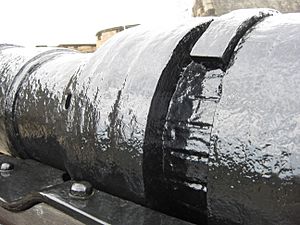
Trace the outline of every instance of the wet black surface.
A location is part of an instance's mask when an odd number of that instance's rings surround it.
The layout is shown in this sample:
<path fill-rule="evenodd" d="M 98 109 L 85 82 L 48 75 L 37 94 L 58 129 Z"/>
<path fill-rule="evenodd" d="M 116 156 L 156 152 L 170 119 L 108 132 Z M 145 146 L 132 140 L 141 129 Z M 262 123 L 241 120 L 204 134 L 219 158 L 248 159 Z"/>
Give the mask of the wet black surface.
<path fill-rule="evenodd" d="M 8 152 L 18 156 L 27 157 L 26 152 L 19 145 L 18 131 L 17 130 L 14 115 L 15 117 L 15 101 L 18 95 L 18 92 L 22 85 L 22 82 L 27 78 L 30 73 L 30 68 L 37 67 L 38 61 L 42 62 L 44 60 L 50 59 L 56 55 L 63 53 L 72 52 L 66 49 L 37 48 L 29 49 L 31 48 L 15 47 L 11 47 L 5 49 L 1 51 L 1 67 L 0 76 L 1 80 L 0 105 L 1 103 L 0 112 L 0 130 L 0 139 L 1 137 L 0 144 L 1 151 Z"/>
<path fill-rule="evenodd" d="M 299 87 L 300 81 L 299 68 L 300 15 L 291 14 L 271 17 L 257 25 L 255 29 L 242 40 L 236 50 L 237 51 L 231 66 L 224 77 L 222 85 L 222 97 L 216 113 L 213 131 L 213 142 L 209 158 L 208 201 L 210 213 L 218 219 L 227 219 L 229 224 L 300 224 L 300 171 L 299 162 L 300 156 L 299 145 L 300 135 L 298 127 L 300 110 L 299 99 Z"/>
<path fill-rule="evenodd" d="M 151 105 L 146 129 L 144 145 L 143 166 L 144 178 L 147 200 L 151 206 L 157 209 L 162 210 L 174 216 L 178 216 L 191 221 L 199 221 L 199 214 L 191 216 L 191 213 L 187 210 L 183 210 L 182 204 L 178 203 L 183 198 L 191 197 L 192 195 L 188 194 L 183 197 L 185 195 L 173 195 L 169 187 L 171 185 L 170 180 L 166 179 L 164 169 L 165 162 L 163 148 L 163 134 L 169 105 L 176 88 L 177 83 L 185 69 L 192 60 L 189 54 L 195 43 L 205 30 L 210 23 L 206 23 L 196 29 L 194 29 L 182 40 L 174 51 L 174 53 L 164 70 L 161 76 L 159 85 L 157 86 Z M 199 200 L 201 205 L 203 199 Z M 197 203 L 194 208 L 199 207 Z M 184 186 L 183 189 L 187 187 Z"/>
<path fill-rule="evenodd" d="M 204 224 L 207 216 L 206 211 L 207 207 L 206 202 L 208 169 L 208 161 L 210 137 L 213 121 L 214 111 L 220 98 L 220 81 L 224 74 L 222 70 L 211 70 L 203 65 L 193 61 L 185 70 L 177 85 L 176 90 L 171 100 L 168 112 L 166 123 L 164 127 L 163 142 L 164 164 L 164 175 L 169 191 L 170 198 L 175 200 L 178 208 L 185 209 L 188 217 L 192 218 L 199 223 Z"/>
<path fill-rule="evenodd" d="M 275 10 L 269 9 L 240 9 L 216 18 L 214 20 L 204 34 L 198 41 L 195 45 L 191 53 L 191 56 L 196 57 L 200 60 L 204 61 L 214 61 L 213 65 L 219 62 L 225 66 L 229 63 L 235 47 L 239 41 L 248 30 L 261 21 L 266 17 L 278 14 L 279 12 Z"/>
<path fill-rule="evenodd" d="M 39 50 L 35 49 L 30 49 L 18 47 L 11 45 L 0 45 L 0 84 L 1 82 L 0 89 L 0 147 L 1 151 L 9 152 L 7 144 L 7 135 L 6 135 L 4 122 L 5 120 L 5 110 L 6 98 L 8 90 L 12 83 L 14 78 L 18 72 L 25 63 L 27 61 L 31 58 L 38 54 L 39 54 Z"/>
<path fill-rule="evenodd" d="M 25 158 L 32 158 L 67 171 L 73 179 L 89 181 L 96 188 L 131 201 L 151 207 L 183 219 L 203 224 L 214 224 L 300 224 L 299 128 L 298 86 L 300 16 L 296 14 L 283 15 L 268 9 L 234 11 L 211 22 L 212 18 L 203 18 L 187 24 L 158 29 L 140 26 L 123 32 L 113 38 L 92 55 L 60 50 L 47 51 L 30 60 L 17 52 L 12 55 L 13 62 L 7 61 L 10 52 L 20 48 L 3 48 L 1 80 L 4 84 L 0 98 L 6 108 L 0 112 L 0 143 L 3 147 L 8 134 L 11 152 Z M 104 212 L 101 203 L 93 202 L 89 208 L 100 208 Z M 21 66 L 13 65 L 19 61 L 26 65 L 17 73 Z M 125 215 L 114 223 L 118 224 L 127 219 Z M 109 208 L 118 207 L 114 202 Z M 112 219 L 109 213 L 103 217 Z M 149 222 L 137 219 L 141 224 Z"/>
<path fill-rule="evenodd" d="M 255 24 L 262 20 L 262 18 L 271 14 L 272 10 L 255 10 L 246 10 L 236 11 L 216 19 L 211 23 L 205 33 L 198 41 L 194 47 L 191 54 L 194 61 L 190 63 L 182 74 L 180 79 L 177 84 L 176 90 L 171 100 L 167 116 L 167 121 L 164 127 L 163 143 L 164 161 L 164 177 L 167 181 L 165 185 L 168 187 L 168 193 L 175 204 L 171 204 L 174 208 L 187 211 L 184 214 L 201 224 L 205 223 L 207 215 L 206 193 L 210 190 L 207 188 L 208 168 L 208 158 L 209 154 L 211 133 L 213 125 L 215 111 L 221 97 L 222 91 L 222 80 L 229 62 L 231 56 L 240 38 Z"/>
<path fill-rule="evenodd" d="M 150 188 L 155 188 L 157 192 L 162 192 L 152 180 L 157 177 L 161 178 L 161 171 L 157 172 L 156 177 L 150 176 L 146 173 L 156 166 L 163 158 L 143 159 L 143 153 L 148 152 L 147 158 L 152 150 L 148 148 L 149 144 L 143 149 L 146 125 L 150 131 L 155 131 L 156 124 L 161 120 L 149 121 L 150 114 L 160 115 L 163 106 L 171 96 L 167 91 L 161 93 L 157 92 L 158 87 L 169 88 L 162 80 L 162 75 L 169 78 L 168 86 L 175 87 L 177 77 L 184 64 L 181 56 L 189 57 L 189 47 L 201 35 L 202 27 L 197 28 L 193 35 L 189 34 L 192 29 L 202 23 L 209 22 L 209 18 L 199 20 L 189 24 L 157 29 L 142 27 L 135 28 L 129 32 L 125 32 L 115 37 L 95 53 L 88 63 L 85 70 L 78 77 L 71 90 L 73 100 L 67 112 L 72 115 L 67 122 L 70 126 L 68 131 L 70 135 L 64 140 L 63 146 L 66 150 L 67 161 L 66 166 L 71 176 L 77 179 L 87 179 L 102 190 L 141 203 L 145 204 L 145 190 L 151 192 Z M 154 95 L 158 95 L 161 109 L 153 111 L 149 110 Z M 168 69 L 170 59 L 180 63 L 174 68 L 172 63 L 172 70 Z M 150 162 L 146 166 L 142 163 L 146 161 Z M 153 138 L 151 143 L 157 140 Z M 152 193 L 148 195 L 153 198 Z"/>
<path fill-rule="evenodd" d="M 169 212 L 170 199 L 166 198 L 165 193 L 163 168 L 161 163 L 163 159 L 161 139 L 162 131 L 169 102 L 174 91 L 181 72 L 191 61 L 189 54 L 194 44 L 206 29 L 211 19 L 207 18 L 201 18 L 187 24 L 159 28 L 139 27 L 118 35 L 100 49 L 90 58 L 86 55 L 70 52 L 63 52 L 56 50 L 42 54 L 30 60 L 14 78 L 6 96 L 5 104 L 6 108 L 5 128 L 12 146 L 11 152 L 24 158 L 32 158 L 57 168 L 67 170 L 73 179 L 90 181 L 97 188 L 127 199 Z M 177 211 L 171 211 L 177 216 Z M 145 140 L 145 132 L 148 136 Z"/>
<path fill-rule="evenodd" d="M 64 154 L 64 150 L 61 145 L 62 139 L 66 134 L 60 137 L 61 131 L 66 129 L 68 117 L 65 107 L 71 104 L 72 99 L 69 88 L 72 81 L 81 71 L 90 56 L 72 52 L 67 54 L 63 54 L 59 53 L 49 54 L 36 62 L 23 71 L 25 75 L 29 69 L 31 74 L 25 78 L 20 85 L 22 88 L 18 90 L 14 105 L 14 137 L 18 137 L 19 141 L 13 141 L 16 148 L 24 151 L 27 157 L 35 159 L 61 169 L 65 169 L 65 161 L 67 160 Z"/>

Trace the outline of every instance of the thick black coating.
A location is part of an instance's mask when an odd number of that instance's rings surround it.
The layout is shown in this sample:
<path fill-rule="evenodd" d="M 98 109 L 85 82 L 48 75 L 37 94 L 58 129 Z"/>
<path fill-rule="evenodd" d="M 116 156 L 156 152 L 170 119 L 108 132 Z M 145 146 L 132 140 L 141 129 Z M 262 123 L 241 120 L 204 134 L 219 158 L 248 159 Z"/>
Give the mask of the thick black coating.
<path fill-rule="evenodd" d="M 5 129 L 9 137 L 11 153 L 26 158 L 32 158 L 60 169 L 66 169 L 74 180 L 88 180 L 96 187 L 119 196 L 141 203 L 154 206 L 154 201 L 160 202 L 152 192 L 153 188 L 164 198 L 164 188 L 156 183 L 163 184 L 162 161 L 162 148 L 149 149 L 150 144 L 156 144 L 158 140 L 153 136 L 158 124 L 160 131 L 156 133 L 161 136 L 163 126 L 169 103 L 181 73 L 191 61 L 189 54 L 194 44 L 206 29 L 210 22 L 211 18 L 201 18 L 186 24 L 158 29 L 142 28 L 125 32 L 115 37 L 98 51 L 90 60 L 82 73 L 82 69 L 90 57 L 65 50 L 54 50 L 39 54 L 28 61 L 13 74 L 5 95 Z M 147 128 L 148 136 L 144 147 L 144 138 Z M 168 205 L 158 205 L 161 210 L 165 209 Z M 145 199 L 144 182 L 147 190 L 147 199 Z M 143 158 L 144 148 L 149 154 Z M 155 177 L 151 176 L 153 171 L 158 172 Z M 143 161 L 149 162 L 144 167 Z M 158 105 L 160 110 L 155 111 Z M 159 166 L 159 171 L 155 170 Z"/>
<path fill-rule="evenodd" d="M 288 14 L 267 18 L 255 27 L 253 31 L 243 38 L 236 50 L 236 54 L 222 82 L 222 97 L 216 111 L 209 162 L 208 190 L 208 208 L 211 215 L 211 224 L 278 224 L 293 225 L 300 224 L 300 134 L 299 130 L 300 104 L 299 100 L 300 90 L 299 54 L 300 50 L 300 14 Z"/>
<path fill-rule="evenodd" d="M 271 9 L 257 9 L 244 9 L 236 10 L 222 16 L 216 18 L 211 24 L 207 30 L 201 38 L 197 42 L 191 52 L 191 56 L 195 56 L 204 60 L 212 60 L 219 61 L 224 64 L 227 65 L 233 53 L 233 51 L 240 39 L 249 29 L 264 18 L 268 16 L 275 15 L 279 13 L 278 11 Z"/>
<path fill-rule="evenodd" d="M 84 69 L 85 56 L 54 51 L 31 59 L 14 78 L 6 96 L 6 128 L 16 153 L 23 157 L 32 157 L 56 167 L 65 168 L 75 180 L 89 180 L 95 187 L 133 201 L 146 204 L 176 216 L 205 224 L 206 190 L 211 224 L 299 224 L 300 197 L 299 182 L 299 94 L 299 31 L 300 19 L 298 14 L 288 15 L 277 15 L 264 21 L 255 28 L 247 26 L 238 28 L 233 42 L 229 37 L 230 54 L 240 38 L 247 34 L 236 49 L 235 55 L 228 54 L 225 60 L 213 57 L 206 61 L 203 56 L 190 58 L 189 53 L 194 44 L 209 25 L 210 19 L 203 19 L 192 24 L 165 29 L 155 32 L 142 28 L 134 28 L 114 37 L 94 55 Z M 225 33 L 219 32 L 215 37 L 223 39 Z M 255 19 L 253 24 L 263 21 Z M 212 127 L 213 137 L 209 138 Z M 60 72 L 66 72 L 66 77 Z"/>
<path fill-rule="evenodd" d="M 21 68 L 32 58 L 47 50 L 44 48 L 26 48 L 18 46 L 4 44 L 0 46 L 0 104 L 0 151 L 8 153 L 10 151 L 7 142 L 7 135 L 5 129 L 5 107 L 9 90 L 13 82 L 15 77 Z"/>
<path fill-rule="evenodd" d="M 165 88 L 169 85 L 175 88 L 176 80 L 171 77 L 178 77 L 184 65 L 181 61 L 183 56 L 189 57 L 189 52 L 192 46 L 202 33 L 210 20 L 209 18 L 202 18 L 187 24 L 170 27 L 156 28 L 138 27 L 125 31 L 114 37 L 97 51 L 88 63 L 85 69 L 75 82 L 71 89 L 74 100 L 69 109 L 74 117 L 69 117 L 68 124 L 70 125 L 69 136 L 64 140 L 63 147 L 66 151 L 66 167 L 71 176 L 76 179 L 84 179 L 89 181 L 98 188 L 112 194 L 144 204 L 149 201 L 145 199 L 145 187 L 153 184 L 151 178 L 143 173 L 143 154 L 148 150 L 147 146 L 143 149 L 146 126 L 154 131 L 153 124 L 149 120 L 149 108 L 158 86 Z M 171 96 L 170 93 L 165 92 L 166 96 L 159 94 L 161 103 L 167 104 Z M 156 158 L 149 164 L 153 169 L 161 158 Z M 161 76 L 170 78 L 167 84 L 161 81 Z M 174 60 L 179 63 L 174 67 L 169 62 Z M 162 178 L 160 173 L 154 176 Z M 151 112 L 156 115 L 161 111 Z M 173 70 L 166 69 L 171 65 Z M 155 186 L 156 190 L 163 187 Z"/>
<path fill-rule="evenodd" d="M 163 137 L 162 138 L 170 101 L 175 91 L 177 83 L 186 67 L 190 64 L 192 60 L 189 53 L 197 40 L 203 33 L 209 24 L 207 23 L 190 32 L 190 44 L 187 39 L 183 39 L 180 44 L 175 50 L 173 56 L 164 70 L 160 79 L 160 82 L 153 99 L 151 105 L 146 132 L 144 148 L 143 164 L 144 179 L 146 190 L 147 199 L 153 207 L 164 211 L 175 216 L 179 216 L 190 221 L 197 222 L 207 220 L 198 213 L 191 212 L 190 207 L 188 211 L 184 210 L 185 207 L 178 207 L 178 202 L 180 202 L 182 198 L 191 199 L 191 198 L 198 199 L 197 203 L 193 202 L 192 204 L 199 212 L 199 205 L 201 206 L 205 205 L 205 198 L 198 198 L 187 191 L 185 196 L 181 195 L 170 195 L 169 188 L 171 181 L 167 179 L 164 170 Z"/>
<path fill-rule="evenodd" d="M 32 158 L 61 169 L 65 169 L 64 165 L 67 160 L 64 154 L 64 150 L 61 144 L 62 140 L 68 133 L 61 135 L 61 130 L 68 129 L 67 121 L 71 115 L 68 114 L 68 108 L 72 100 L 72 96 L 70 92 L 69 87 L 75 77 L 81 72 L 84 67 L 86 62 L 89 58 L 89 54 L 84 54 L 72 52 L 71 53 L 57 54 L 49 59 L 40 59 L 34 63 L 35 64 L 23 71 L 30 74 L 21 82 L 21 87 L 18 92 L 15 101 L 14 112 L 14 122 L 15 126 L 14 130 L 19 141 L 15 143 L 16 148 L 25 151 L 28 158 Z"/>
<path fill-rule="evenodd" d="M 208 177 L 208 160 L 211 130 L 213 125 L 214 112 L 221 96 L 220 85 L 224 73 L 221 69 L 211 70 L 203 65 L 195 62 L 191 62 L 182 75 L 177 85 L 176 90 L 171 100 L 164 129 L 163 139 L 164 165 L 164 176 L 167 181 L 166 183 L 170 197 L 174 202 L 173 207 L 181 210 L 185 210 L 185 214 L 199 224 L 204 224 L 207 216 L 206 211 L 207 175 Z"/>
<path fill-rule="evenodd" d="M 163 153 L 164 177 L 168 191 L 169 198 L 174 202 L 170 205 L 176 210 L 186 211 L 184 214 L 198 223 L 203 224 L 207 215 L 206 210 L 207 206 L 206 201 L 207 186 L 208 168 L 208 160 L 210 144 L 211 132 L 213 125 L 214 113 L 221 96 L 221 85 L 223 76 L 233 52 L 239 41 L 243 36 L 254 24 L 258 23 L 265 17 L 273 14 L 275 10 L 263 9 L 246 9 L 233 12 L 215 19 L 194 46 L 191 55 L 194 61 L 188 66 L 182 74 L 170 103 L 167 116 L 167 121 L 164 127 L 163 144 Z"/>
<path fill-rule="evenodd" d="M 22 90 L 22 85 L 26 80 L 30 79 L 30 75 L 40 67 L 44 63 L 62 54 L 70 54 L 75 52 L 67 49 L 44 48 L 46 49 L 37 49 L 42 53 L 37 54 L 25 63 L 19 70 L 16 74 L 12 74 L 12 76 L 8 79 L 10 86 L 7 88 L 5 100 L 5 122 L 4 126 L 6 131 L 7 139 L 7 143 L 11 154 L 24 158 L 28 158 L 29 157 L 27 153 L 31 151 L 31 149 L 26 149 L 26 147 L 22 145 L 22 141 L 19 136 L 18 124 L 15 117 L 17 113 L 16 110 L 16 103 L 20 90 Z M 49 158 L 46 163 L 51 165 L 52 159 L 61 161 L 64 159 L 54 156 L 57 154 L 44 155 Z M 33 99 L 27 99 L 28 102 L 35 100 Z M 33 115 L 38 117 L 41 115 Z"/>

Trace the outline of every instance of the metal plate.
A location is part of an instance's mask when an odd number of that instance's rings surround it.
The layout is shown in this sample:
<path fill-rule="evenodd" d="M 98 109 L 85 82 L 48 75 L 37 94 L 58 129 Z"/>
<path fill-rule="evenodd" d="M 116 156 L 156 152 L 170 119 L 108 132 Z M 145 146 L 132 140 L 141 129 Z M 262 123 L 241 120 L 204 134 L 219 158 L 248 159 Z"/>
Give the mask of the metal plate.
<path fill-rule="evenodd" d="M 0 171 L 0 206 L 10 210 L 21 210 L 26 208 L 30 206 L 35 202 L 38 197 L 37 192 L 50 187 L 64 182 L 63 177 L 64 172 L 42 164 L 38 162 L 31 160 L 23 160 L 4 155 L 0 155 L 0 165 L 3 163 L 8 163 L 12 164 L 14 168 L 10 171 Z"/>
<path fill-rule="evenodd" d="M 189 223 L 136 204 L 97 190 L 94 190 L 92 195 L 84 199 L 75 198 L 69 194 L 72 185 L 75 181 L 70 181 L 64 182 L 64 172 L 32 160 L 23 160 L 4 155 L 0 155 L 0 164 L 5 163 L 13 165 L 13 169 L 7 171 L 1 170 L 0 175 L 0 218 L 10 219 L 2 215 L 6 210 L 15 211 L 19 211 L 27 209 L 37 203 L 44 202 L 60 211 L 52 209 L 50 210 L 54 217 L 57 213 L 61 215 L 65 213 L 72 217 L 85 224 L 104 224 L 127 225 L 142 224 L 146 225 L 154 224 L 161 225 L 165 224 L 184 225 L 188 225 Z M 28 218 L 28 213 L 34 215 L 35 210 L 31 209 L 29 211 L 14 214 L 13 212 L 9 213 L 10 218 L 15 218 L 13 214 L 18 217 Z M 41 219 L 45 220 L 44 214 Z"/>
<path fill-rule="evenodd" d="M 40 203 L 24 211 L 20 212 L 12 212 L 4 209 L 0 207 L 0 224 L 11 225 L 30 225 L 34 224 L 43 225 L 64 225 L 68 224 L 77 225 L 85 225 L 81 222 L 62 212 L 44 203 Z"/>
<path fill-rule="evenodd" d="M 191 223 L 180 220 L 141 206 L 132 202 L 124 200 L 109 194 L 96 190 L 94 192 L 92 196 L 86 199 L 76 199 L 70 196 L 69 191 L 73 182 L 72 180 L 63 184 L 42 192 L 40 193 L 47 203 L 71 215 L 75 218 L 88 224 L 98 224 L 131 225 L 138 224 L 150 225 L 154 224 L 159 225 L 168 224 L 179 225 L 187 225 Z"/>

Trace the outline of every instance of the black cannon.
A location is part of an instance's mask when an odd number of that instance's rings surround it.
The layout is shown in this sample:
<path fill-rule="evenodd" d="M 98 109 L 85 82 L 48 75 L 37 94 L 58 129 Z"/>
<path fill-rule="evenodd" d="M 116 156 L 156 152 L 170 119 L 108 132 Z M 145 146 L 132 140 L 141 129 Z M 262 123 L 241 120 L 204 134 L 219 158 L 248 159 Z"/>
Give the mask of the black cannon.
<path fill-rule="evenodd" d="M 0 151 L 15 157 L 2 156 L 3 171 L 18 159 L 34 160 L 53 169 L 66 172 L 62 180 L 53 182 L 53 186 L 67 181 L 69 176 L 72 181 L 85 181 L 95 189 L 193 223 L 206 224 L 300 224 L 300 104 L 298 99 L 300 82 L 300 14 L 282 14 L 272 9 L 251 9 L 235 11 L 217 18 L 210 17 L 200 18 L 184 24 L 155 28 L 140 26 L 124 31 L 115 36 L 93 54 L 83 54 L 71 50 L 56 48 L 38 48 L 30 49 L 12 45 L 0 44 Z M 13 200 L 7 190 L 9 185 L 16 184 L 12 174 L 0 178 L 0 206 L 12 211 L 19 211 L 45 200 L 45 190 L 38 189 Z M 86 223 L 100 223 L 92 212 Z M 127 224 L 154 224 L 146 220 L 135 220 Z M 48 194 L 48 204 L 64 205 L 58 201 L 54 204 Z M 106 223 L 119 224 L 110 216 Z M 161 224 L 168 224 L 167 220 L 160 220 Z"/>

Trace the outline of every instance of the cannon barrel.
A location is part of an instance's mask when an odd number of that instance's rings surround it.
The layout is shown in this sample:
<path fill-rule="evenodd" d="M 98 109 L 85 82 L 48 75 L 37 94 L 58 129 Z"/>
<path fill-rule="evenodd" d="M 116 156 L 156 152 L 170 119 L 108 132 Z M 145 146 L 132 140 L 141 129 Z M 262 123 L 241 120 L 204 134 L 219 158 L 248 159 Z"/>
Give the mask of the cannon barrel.
<path fill-rule="evenodd" d="M 272 9 L 250 9 L 236 11 L 217 18 L 206 17 L 173 26 L 157 27 L 138 26 L 122 32 L 114 37 L 92 54 L 85 54 L 61 48 L 38 48 L 30 49 L 12 45 L 0 45 L 0 151 L 17 157 L 33 159 L 67 172 L 73 180 L 86 180 L 96 188 L 120 197 L 195 223 L 206 224 L 300 224 L 300 103 L 298 99 L 300 82 L 300 14 L 282 14 Z"/>

